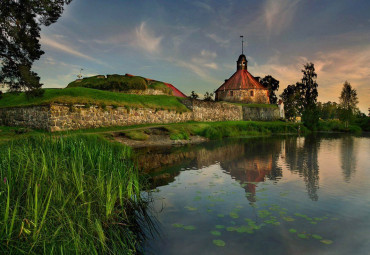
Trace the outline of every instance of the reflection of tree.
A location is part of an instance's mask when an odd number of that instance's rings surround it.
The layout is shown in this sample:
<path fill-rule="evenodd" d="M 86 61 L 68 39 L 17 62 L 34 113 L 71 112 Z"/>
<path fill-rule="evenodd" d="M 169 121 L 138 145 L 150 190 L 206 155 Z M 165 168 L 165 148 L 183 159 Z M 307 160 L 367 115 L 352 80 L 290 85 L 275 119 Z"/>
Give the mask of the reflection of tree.
<path fill-rule="evenodd" d="M 319 189 L 319 175 L 318 156 L 318 152 L 320 141 L 317 137 L 312 136 L 308 136 L 305 138 L 299 138 L 295 137 L 287 138 L 286 153 L 286 161 L 291 171 L 298 172 L 304 179 L 309 197 L 314 201 L 318 200 L 317 190 Z"/>
<path fill-rule="evenodd" d="M 350 136 L 347 136 L 342 139 L 341 150 L 341 165 L 344 181 L 349 182 L 353 173 L 356 171 L 356 163 L 357 165 L 356 153 L 354 153 L 354 138 Z"/>

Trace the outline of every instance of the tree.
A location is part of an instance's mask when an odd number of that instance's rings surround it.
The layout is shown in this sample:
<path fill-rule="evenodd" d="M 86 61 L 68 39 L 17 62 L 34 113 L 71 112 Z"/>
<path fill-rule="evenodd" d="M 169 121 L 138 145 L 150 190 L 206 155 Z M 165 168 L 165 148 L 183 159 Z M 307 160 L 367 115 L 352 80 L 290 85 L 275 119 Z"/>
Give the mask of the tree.
<path fill-rule="evenodd" d="M 9 89 L 9 91 L 26 91 L 28 95 L 38 95 L 42 94 L 40 78 L 35 72 L 31 71 L 32 65 L 34 61 L 39 59 L 43 52 L 39 41 L 41 26 L 48 26 L 57 21 L 64 9 L 64 4 L 69 4 L 72 0 L 2 0 L 0 3 L 0 28 L 1 32 L 0 39 L 0 59 L 2 67 L 0 73 L 0 83 L 4 83 Z"/>
<path fill-rule="evenodd" d="M 298 86 L 293 84 L 294 85 L 288 85 L 280 96 L 282 98 L 284 105 L 284 109 L 286 118 L 291 120 L 296 118 L 299 114 L 298 105 L 300 96 Z"/>
<path fill-rule="evenodd" d="M 204 95 L 204 99 L 202 100 L 207 101 L 213 101 L 213 97 L 214 93 L 212 93 L 206 92 Z"/>
<path fill-rule="evenodd" d="M 345 81 L 341 94 L 340 99 L 340 103 L 342 110 L 341 119 L 345 122 L 345 126 L 348 127 L 349 122 L 351 121 L 354 115 L 354 113 L 357 108 L 358 101 L 356 89 L 352 89 L 352 87 L 348 81 Z"/>
<path fill-rule="evenodd" d="M 266 75 L 261 81 L 261 84 L 269 90 L 269 98 L 270 104 L 276 104 L 277 102 L 277 97 L 275 93 L 279 88 L 279 81 L 275 79 L 270 75 Z"/>
<path fill-rule="evenodd" d="M 300 92 L 299 109 L 302 116 L 302 120 L 309 129 L 314 130 L 317 128 L 319 117 L 318 111 L 316 105 L 318 94 L 318 85 L 315 79 L 317 76 L 313 63 L 307 63 L 302 70 L 303 76 L 301 83 L 298 84 L 298 88 Z"/>
<path fill-rule="evenodd" d="M 193 91 L 192 91 L 190 96 L 188 96 L 192 99 L 198 99 L 199 97 L 199 95 Z"/>

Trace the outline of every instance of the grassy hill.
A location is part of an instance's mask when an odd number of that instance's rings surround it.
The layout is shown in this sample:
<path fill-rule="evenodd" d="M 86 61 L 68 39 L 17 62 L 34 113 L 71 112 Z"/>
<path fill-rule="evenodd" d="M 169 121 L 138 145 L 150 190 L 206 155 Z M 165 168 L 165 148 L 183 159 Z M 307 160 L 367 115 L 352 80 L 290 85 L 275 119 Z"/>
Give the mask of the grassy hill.
<path fill-rule="evenodd" d="M 159 81 L 149 80 L 139 76 L 135 76 L 123 75 L 114 74 L 105 76 L 103 75 L 99 75 L 76 80 L 68 84 L 67 88 L 78 87 L 92 88 L 95 89 L 120 92 L 126 92 L 132 90 L 140 90 L 144 91 L 148 89 L 160 90 L 161 91 L 168 95 L 172 95 L 172 90 L 167 87 L 164 83 Z"/>
<path fill-rule="evenodd" d="M 165 95 L 141 95 L 118 93 L 113 92 L 81 87 L 69 87 L 71 88 L 59 89 L 45 89 L 45 94 L 41 97 L 27 99 L 25 93 L 13 94 L 15 93 L 5 93 L 0 101 L 0 108 L 9 107 L 15 107 L 37 105 L 47 105 L 51 103 L 74 104 L 87 104 L 105 106 L 103 105 L 120 106 L 125 106 L 137 108 L 146 108 L 159 109 L 174 110 L 180 112 L 190 111 L 179 101 L 179 98 Z"/>

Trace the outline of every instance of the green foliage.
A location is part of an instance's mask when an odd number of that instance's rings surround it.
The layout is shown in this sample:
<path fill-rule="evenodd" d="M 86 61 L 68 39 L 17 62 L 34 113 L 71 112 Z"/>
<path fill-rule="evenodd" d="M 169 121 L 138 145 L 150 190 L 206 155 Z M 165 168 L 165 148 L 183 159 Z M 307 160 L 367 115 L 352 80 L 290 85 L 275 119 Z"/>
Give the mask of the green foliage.
<path fill-rule="evenodd" d="M 142 141 L 147 140 L 149 137 L 149 135 L 145 133 L 143 132 L 145 131 L 140 130 L 136 130 L 134 131 L 130 131 L 124 132 L 125 136 L 126 136 L 131 139 L 133 140 L 137 140 Z"/>
<path fill-rule="evenodd" d="M 359 133 L 362 131 L 361 126 L 357 125 L 349 125 L 347 128 L 344 122 L 337 120 L 320 120 L 318 123 L 317 130 L 320 131 L 331 132 L 329 131 L 340 132 L 346 132 L 358 134 Z"/>
<path fill-rule="evenodd" d="M 270 75 L 267 75 L 261 80 L 261 84 L 269 90 L 269 98 L 270 104 L 277 104 L 277 97 L 275 93 L 279 88 L 279 81 L 274 78 Z"/>
<path fill-rule="evenodd" d="M 299 114 L 299 103 L 300 93 L 298 88 L 298 84 L 294 85 L 288 85 L 287 87 L 280 96 L 282 99 L 284 104 L 284 108 L 285 114 L 286 119 L 295 119 Z"/>
<path fill-rule="evenodd" d="M 206 92 L 203 99 L 205 101 L 213 101 L 213 99 L 214 93 L 212 93 Z"/>
<path fill-rule="evenodd" d="M 5 107 L 30 106 L 31 105 L 46 105 L 51 103 L 74 104 L 87 104 L 94 105 L 99 104 L 123 106 L 139 108 L 145 108 L 173 110 L 180 112 L 184 112 L 189 111 L 179 100 L 178 98 L 164 95 L 151 96 L 147 95 L 141 95 L 118 93 L 86 88 L 79 88 L 56 89 L 45 89 L 45 95 L 41 98 L 33 98 L 27 99 L 25 93 L 21 93 L 17 94 L 13 93 L 5 93 L 2 100 L 0 100 L 0 108 Z"/>
<path fill-rule="evenodd" d="M 198 99 L 199 97 L 199 95 L 193 91 L 192 91 L 190 96 L 188 96 L 192 99 Z"/>
<path fill-rule="evenodd" d="M 164 128 L 170 131 L 170 134 L 175 133 L 186 133 L 190 135 L 197 135 L 205 137 L 212 140 L 221 139 L 225 137 L 239 137 L 246 136 L 265 135 L 269 135 L 273 133 L 293 133 L 297 134 L 298 130 L 299 124 L 282 122 L 268 122 L 246 121 L 227 121 L 223 122 L 196 122 L 177 124 L 172 124 Z M 300 131 L 302 135 L 309 132 L 305 127 L 301 125 Z"/>
<path fill-rule="evenodd" d="M 302 120 L 305 126 L 311 130 L 316 131 L 319 119 L 319 116 L 318 111 L 316 105 L 311 105 L 313 106 L 307 107 L 305 108 L 302 114 Z"/>
<path fill-rule="evenodd" d="M 72 0 L 63 0 L 53 1 L 49 0 L 39 1 L 0 1 L 0 25 L 1 29 L 0 40 L 0 61 L 2 61 L 0 75 L 0 83 L 4 83 L 8 87 L 10 91 L 27 91 L 29 96 L 42 96 L 40 78 L 35 72 L 31 71 L 33 62 L 39 59 L 43 52 L 39 41 L 41 26 L 48 26 L 56 21 L 61 15 L 63 11 L 65 3 L 69 4 Z"/>
<path fill-rule="evenodd" d="M 343 88 L 341 92 L 340 100 L 341 110 L 340 119 L 345 122 L 345 126 L 346 124 L 347 128 L 349 123 L 353 122 L 354 118 L 354 113 L 357 108 L 358 101 L 356 89 L 352 89 L 352 87 L 349 82 L 345 81 Z"/>
<path fill-rule="evenodd" d="M 338 104 L 335 102 L 331 102 L 329 101 L 325 103 L 318 102 L 317 104 L 317 108 L 319 117 L 320 118 L 324 120 L 335 119 L 339 119 L 340 112 L 340 108 Z"/>
<path fill-rule="evenodd" d="M 145 204 L 140 198 L 140 184 L 138 172 L 131 160 L 131 149 L 122 145 L 110 143 L 96 136 L 74 136 L 53 138 L 44 136 L 35 136 L 27 139 L 17 140 L 0 145 L 0 177 L 2 181 L 0 187 L 0 252 L 6 254 L 26 253 L 31 254 L 50 254 L 56 251 L 60 251 L 64 254 L 76 254 L 80 253 L 95 254 L 132 254 L 137 250 L 137 246 L 140 242 L 139 221 L 145 215 Z"/>
<path fill-rule="evenodd" d="M 156 90 L 159 90 L 168 95 L 173 95 L 173 91 L 162 82 L 156 81 L 152 82 L 149 82 L 148 88 Z"/>
<path fill-rule="evenodd" d="M 68 84 L 67 88 L 76 87 L 81 87 L 97 89 L 101 90 L 114 91 L 118 91 L 141 90 L 147 90 L 147 83 L 145 79 L 141 77 L 135 76 L 127 76 L 114 74 L 112 75 L 107 75 L 107 77 L 100 75 L 84 78 L 81 80 L 77 80 L 72 82 Z"/>
<path fill-rule="evenodd" d="M 170 139 L 173 140 L 189 140 L 190 138 L 189 134 L 185 132 L 180 132 L 182 133 L 174 133 L 170 134 Z"/>

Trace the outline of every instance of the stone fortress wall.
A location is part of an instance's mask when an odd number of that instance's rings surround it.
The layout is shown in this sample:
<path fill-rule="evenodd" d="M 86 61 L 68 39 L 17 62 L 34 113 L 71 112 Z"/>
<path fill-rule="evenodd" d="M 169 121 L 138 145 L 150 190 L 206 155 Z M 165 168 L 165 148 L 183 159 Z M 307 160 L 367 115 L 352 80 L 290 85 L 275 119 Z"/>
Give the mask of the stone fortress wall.
<path fill-rule="evenodd" d="M 106 106 L 104 109 L 98 106 L 75 105 L 71 106 L 58 104 L 54 104 L 46 106 L 13 107 L 9 108 L 0 108 L 0 125 L 7 126 L 19 126 L 28 127 L 45 130 L 53 132 L 58 131 L 114 126 L 123 126 L 145 124 L 154 124 L 175 123 L 191 121 L 203 121 L 207 122 L 224 121 L 258 120 L 271 121 L 279 119 L 279 108 L 251 108 L 240 105 L 221 102 L 207 102 L 196 100 L 183 99 L 183 103 L 189 108 L 189 112 L 179 112 L 167 110 L 158 110 L 146 108 L 135 108 Z"/>

